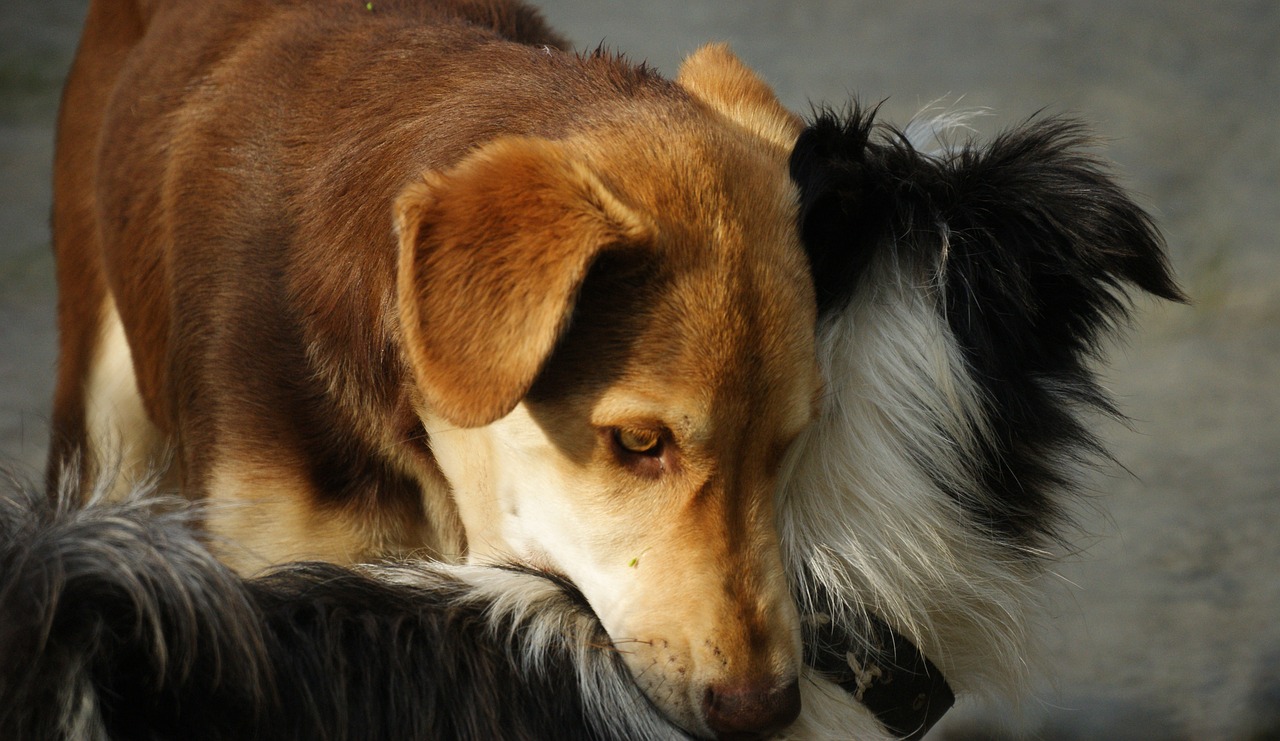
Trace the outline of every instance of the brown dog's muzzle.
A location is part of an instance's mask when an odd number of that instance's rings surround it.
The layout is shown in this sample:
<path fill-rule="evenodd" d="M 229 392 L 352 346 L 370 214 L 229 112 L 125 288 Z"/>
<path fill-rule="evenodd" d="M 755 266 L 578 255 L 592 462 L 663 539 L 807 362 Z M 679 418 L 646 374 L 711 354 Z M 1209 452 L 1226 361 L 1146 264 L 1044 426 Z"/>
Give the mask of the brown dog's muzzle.
<path fill-rule="evenodd" d="M 620 609 L 602 617 L 646 695 L 682 725 L 700 735 L 724 739 L 761 739 L 791 724 L 799 715 L 801 702 L 797 678 L 801 661 L 798 615 L 786 581 L 768 507 L 756 508 L 756 517 L 727 517 L 711 500 L 686 509 L 671 531 L 651 533 L 647 554 L 637 562 Z"/>

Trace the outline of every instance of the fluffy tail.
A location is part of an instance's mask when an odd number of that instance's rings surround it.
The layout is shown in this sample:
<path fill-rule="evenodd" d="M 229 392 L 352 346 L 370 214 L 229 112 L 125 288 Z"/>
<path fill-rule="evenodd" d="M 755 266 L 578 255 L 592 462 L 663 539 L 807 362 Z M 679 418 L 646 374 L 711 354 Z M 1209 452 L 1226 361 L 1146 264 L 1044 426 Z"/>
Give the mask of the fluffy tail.
<path fill-rule="evenodd" d="M 69 490 L 50 496 L 11 482 L 12 489 L 0 498 L 0 704 L 0 735 L 9 738 L 103 738 L 128 733 L 145 713 L 168 717 L 161 724 L 172 729 L 183 723 L 215 729 L 227 723 L 229 707 L 258 712 L 273 679 L 262 622 L 246 588 L 189 534 L 182 515 L 158 513 L 152 504 L 139 501 L 79 510 Z"/>
<path fill-rule="evenodd" d="M 298 564 L 245 582 L 215 560 L 189 529 L 190 510 L 154 500 L 77 507 L 70 492 L 51 497 L 16 484 L 0 498 L 0 738 L 79 739 L 180 737 L 205 739 L 678 738 L 682 734 L 650 707 L 577 591 L 553 577 L 518 569 L 432 565 L 383 566 L 364 573 L 325 564 Z"/>

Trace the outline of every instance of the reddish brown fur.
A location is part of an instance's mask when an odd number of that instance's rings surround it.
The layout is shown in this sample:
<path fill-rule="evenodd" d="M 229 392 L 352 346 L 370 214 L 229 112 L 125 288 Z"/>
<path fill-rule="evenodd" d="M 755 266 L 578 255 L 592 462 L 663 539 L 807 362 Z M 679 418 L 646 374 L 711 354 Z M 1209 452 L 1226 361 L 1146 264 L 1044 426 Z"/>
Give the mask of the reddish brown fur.
<path fill-rule="evenodd" d="M 96 203 L 93 188 L 97 180 L 96 149 L 108 100 L 127 55 L 143 32 L 143 20 L 133 8 L 92 4 L 80 46 L 89 53 L 77 54 L 64 89 L 58 131 L 54 178 L 53 238 L 60 291 L 58 317 L 61 351 L 53 408 L 49 477 L 51 485 L 82 451 L 85 433 L 84 384 L 94 352 L 106 293 L 105 277 L 98 244 Z M 88 469 L 92 461 L 81 461 Z"/>
<path fill-rule="evenodd" d="M 517 19 L 494 29 L 531 44 L 564 45 L 530 10 L 513 4 L 485 3 L 379 3 L 374 18 L 358 4 L 332 1 L 329 15 L 267 3 L 170 2 L 137 47 L 144 21 L 109 2 L 95 2 L 67 88 L 59 134 L 55 236 L 60 259 L 62 357 L 55 405 L 52 477 L 83 447 L 83 385 L 100 324 L 104 277 L 115 294 L 132 350 L 139 386 L 153 422 L 181 440 L 178 451 L 185 490 L 196 495 L 205 488 L 206 452 L 217 447 L 222 418 L 235 416 L 234 444 L 251 452 L 287 446 L 315 464 L 297 475 L 362 498 L 402 500 L 404 484 L 368 448 L 419 436 L 416 418 L 403 396 L 402 368 L 387 299 L 393 295 L 394 253 L 373 246 L 391 244 L 387 204 L 408 178 L 451 161 L 494 132 L 507 108 L 528 108 L 553 90 L 535 89 L 516 73 L 532 57 L 552 59 L 541 48 L 503 45 L 498 35 L 468 24 L 445 25 L 427 38 L 413 37 L 421 18 L 460 16 L 478 8 L 480 23 L 494 17 Z M 432 87 L 435 79 L 480 82 L 475 59 L 491 49 L 501 49 L 494 76 L 515 102 L 477 86 L 469 100 L 482 126 L 447 127 L 448 115 L 419 120 L 415 131 L 388 133 L 380 129 L 408 90 Z M 340 382 L 354 402 L 329 409 L 317 379 L 299 379 L 294 370 L 315 363 L 352 372 Z M 631 86 L 630 69 L 594 62 L 613 85 Z M 339 421 L 371 429 L 373 446 L 356 445 Z M 315 41 L 330 30 L 337 25 L 344 42 L 322 55 Z M 421 117 L 455 101 L 424 96 L 413 102 Z M 281 131 L 314 144 L 294 157 Z M 356 106 L 334 91 L 356 90 L 366 98 Z M 279 58 L 303 55 L 303 63 L 282 69 Z M 192 38 L 191 28 L 200 28 L 199 43 L 173 44 L 175 38 Z M 316 210 L 318 203 L 345 204 L 349 211 Z M 238 87 L 241 100 L 226 100 L 219 90 Z M 112 91 L 127 104 L 109 105 Z M 284 407 L 261 408 L 265 397 Z M 280 321 L 292 313 L 308 323 Z M 323 357 L 303 357 L 308 345 Z M 232 336 L 211 338 L 221 328 Z"/>

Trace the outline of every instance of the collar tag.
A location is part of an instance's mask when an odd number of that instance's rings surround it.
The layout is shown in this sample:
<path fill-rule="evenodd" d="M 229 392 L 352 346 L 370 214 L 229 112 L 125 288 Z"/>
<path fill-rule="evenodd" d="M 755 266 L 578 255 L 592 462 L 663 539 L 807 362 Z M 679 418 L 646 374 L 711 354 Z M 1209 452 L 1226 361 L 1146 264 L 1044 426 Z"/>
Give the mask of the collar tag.
<path fill-rule="evenodd" d="M 816 614 L 805 619 L 805 659 L 807 664 L 825 675 L 869 709 L 885 727 L 897 737 L 913 741 L 922 738 L 954 704 L 954 694 L 941 672 L 916 646 L 876 616 L 869 614 L 864 633 L 856 635 L 833 622 L 828 615 Z"/>

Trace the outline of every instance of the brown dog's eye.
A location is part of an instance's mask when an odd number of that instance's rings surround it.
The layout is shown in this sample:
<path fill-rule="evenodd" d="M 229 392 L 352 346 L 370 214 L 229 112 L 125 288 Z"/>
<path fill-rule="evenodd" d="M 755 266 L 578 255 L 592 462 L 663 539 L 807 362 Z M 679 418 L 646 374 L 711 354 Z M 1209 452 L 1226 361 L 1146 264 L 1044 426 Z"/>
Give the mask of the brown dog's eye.
<path fill-rule="evenodd" d="M 615 441 L 620 448 L 630 453 L 639 455 L 656 456 L 660 455 L 662 451 L 662 437 L 660 431 L 649 429 L 638 429 L 616 428 L 613 433 Z"/>

